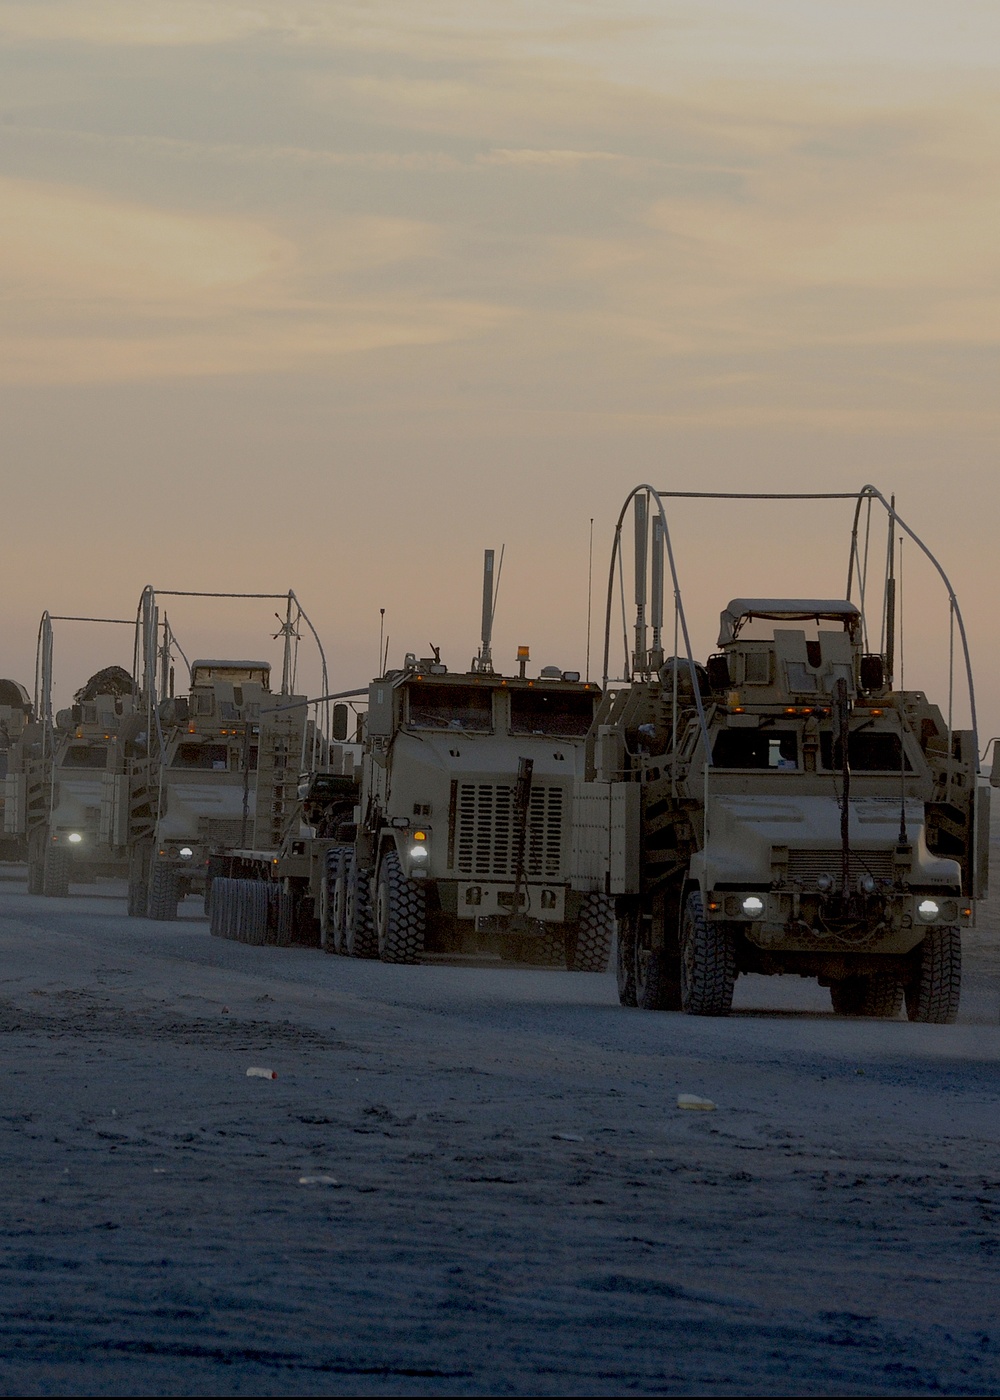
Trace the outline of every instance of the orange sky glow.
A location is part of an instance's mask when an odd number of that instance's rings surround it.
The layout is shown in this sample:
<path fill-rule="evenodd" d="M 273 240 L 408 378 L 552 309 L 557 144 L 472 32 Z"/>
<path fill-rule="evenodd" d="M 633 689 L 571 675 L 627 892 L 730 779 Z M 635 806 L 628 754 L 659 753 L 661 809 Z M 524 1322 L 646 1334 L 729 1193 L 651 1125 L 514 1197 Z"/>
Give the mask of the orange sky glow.
<path fill-rule="evenodd" d="M 131 616 L 142 588 L 296 591 L 324 638 L 335 689 L 364 684 L 375 669 L 382 607 L 394 662 L 435 642 L 452 666 L 466 666 L 477 645 L 482 549 L 506 545 L 493 654 L 510 670 L 518 642 L 532 646 L 532 664 L 585 668 L 589 521 L 595 537 L 592 675 L 599 675 L 604 582 L 615 515 L 634 482 L 678 490 L 841 491 L 876 483 L 942 559 L 964 607 L 977 677 L 982 742 L 1000 731 L 1000 647 L 996 628 L 1000 309 L 1000 6 L 973 0 L 952 8 L 925 0 L 615 0 L 482 0 L 481 4 L 242 0 L 8 0 L 0 6 L 0 409 L 4 430 L 4 645 L 0 671 L 31 686 L 40 612 Z M 672 528 L 696 652 L 714 649 L 718 613 L 732 595 L 838 595 L 846 572 L 849 507 L 683 504 L 672 509 Z M 946 703 L 948 607 L 926 570 L 904 549 L 905 680 Z M 176 600 L 169 613 L 187 654 L 275 655 L 273 606 Z M 60 703 L 100 665 L 132 658 L 127 630 L 59 626 L 55 673 Z M 302 644 L 302 682 L 319 684 L 310 650 Z"/>

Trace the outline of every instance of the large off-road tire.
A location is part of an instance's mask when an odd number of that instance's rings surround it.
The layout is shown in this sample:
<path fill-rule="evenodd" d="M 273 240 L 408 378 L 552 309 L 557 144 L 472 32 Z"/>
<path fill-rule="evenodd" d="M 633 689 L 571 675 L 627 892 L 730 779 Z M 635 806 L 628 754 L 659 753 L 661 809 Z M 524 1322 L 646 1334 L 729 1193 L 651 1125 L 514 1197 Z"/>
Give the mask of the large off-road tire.
<path fill-rule="evenodd" d="M 734 937 L 726 924 L 710 922 L 705 916 L 700 891 L 694 890 L 688 896 L 682 917 L 680 941 L 681 1007 L 688 1014 L 708 1016 L 724 1016 L 730 1013 L 737 974 Z"/>
<path fill-rule="evenodd" d="M 652 921 L 645 919 L 639 911 L 634 912 L 630 942 L 633 955 L 633 974 L 635 993 L 635 1005 L 644 1010 L 681 1010 L 681 987 L 679 959 L 676 953 L 667 950 L 664 939 L 659 937 Z"/>
<path fill-rule="evenodd" d="M 175 921 L 177 917 L 179 897 L 179 876 L 176 868 L 154 860 L 150 875 L 148 894 L 148 917 L 155 921 Z"/>
<path fill-rule="evenodd" d="M 910 1021 L 939 1024 L 951 1024 L 956 1020 L 959 1008 L 961 985 L 961 951 L 960 930 L 956 927 L 943 927 L 930 930 L 917 952 L 914 976 L 905 989 L 906 1012 Z"/>
<path fill-rule="evenodd" d="M 637 1007 L 635 971 L 637 911 L 629 909 L 618 918 L 615 954 L 616 978 L 620 1004 L 627 1007 Z"/>
<path fill-rule="evenodd" d="M 515 940 L 515 944 L 520 943 L 524 959 L 537 966 L 566 970 L 568 965 L 567 952 L 567 938 L 564 924 L 548 925 L 540 937 Z"/>
<path fill-rule="evenodd" d="M 856 976 L 832 983 L 830 989 L 831 1003 L 835 1012 L 840 1015 L 884 1019 L 897 1019 L 903 1003 L 903 986 L 901 978 L 895 973 L 887 970 L 873 974 Z"/>
<path fill-rule="evenodd" d="M 350 854 L 345 848 L 336 853 L 339 857 L 331 887 L 331 919 L 334 935 L 334 951 L 343 955 L 348 954 L 347 937 L 348 869 Z"/>
<path fill-rule="evenodd" d="M 34 839 L 29 842 L 27 861 L 27 891 L 29 895 L 41 895 L 43 890 L 45 845 L 44 836 L 39 839 Z"/>
<path fill-rule="evenodd" d="M 424 950 L 426 895 L 423 886 L 404 876 L 397 853 L 390 849 L 383 857 L 379 871 L 376 896 L 376 926 L 380 961 L 402 965 L 416 963 Z"/>
<path fill-rule="evenodd" d="M 232 938 L 230 888 L 233 882 L 229 878 L 218 876 L 212 880 L 209 922 L 211 936 L 227 938 Z"/>
<path fill-rule="evenodd" d="M 286 947 L 291 945 L 295 929 L 295 900 L 292 891 L 281 885 L 275 884 L 269 887 L 269 923 L 275 946 Z"/>
<path fill-rule="evenodd" d="M 374 959 L 380 956 L 374 922 L 368 874 L 359 864 L 356 853 L 352 852 L 348 854 L 345 875 L 346 891 L 345 914 L 345 950 L 350 957 L 365 959 Z"/>
<path fill-rule="evenodd" d="M 591 892 L 584 897 L 575 931 L 575 938 L 570 945 L 569 970 L 581 972 L 607 972 L 616 925 L 613 899 L 609 895 Z"/>
<path fill-rule="evenodd" d="M 319 924 L 320 947 L 327 953 L 339 952 L 342 935 L 338 938 L 335 903 L 335 886 L 341 875 L 344 859 L 343 850 L 331 849 L 326 854 L 323 875 L 319 890 L 317 916 Z"/>
<path fill-rule="evenodd" d="M 50 844 L 45 851 L 43 870 L 42 895 L 50 897 L 66 897 L 69 892 L 69 852 L 65 848 Z"/>

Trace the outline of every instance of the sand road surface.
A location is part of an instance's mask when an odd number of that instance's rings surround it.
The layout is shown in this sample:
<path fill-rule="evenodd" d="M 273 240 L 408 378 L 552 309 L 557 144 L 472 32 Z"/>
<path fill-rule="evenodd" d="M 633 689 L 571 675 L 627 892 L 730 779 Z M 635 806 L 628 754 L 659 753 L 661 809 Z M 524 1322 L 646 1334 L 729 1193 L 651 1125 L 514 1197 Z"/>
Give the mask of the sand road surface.
<path fill-rule="evenodd" d="M 303 949 L 255 948 L 213 940 L 192 899 L 175 925 L 128 919 L 119 885 L 78 886 L 67 900 L 30 898 L 16 866 L 0 877 L 3 1229 L 0 1387 L 5 1394 L 990 1394 L 1000 1389 L 1000 962 L 989 927 L 971 937 L 961 1025 L 942 1027 L 836 1019 L 813 983 L 742 978 L 734 1016 L 713 1021 L 619 1009 L 611 977 L 543 971 L 361 964 Z M 679 1092 L 713 1099 L 715 1112 L 679 1111 Z M 246 1076 L 248 1066 L 277 1070 L 277 1080 Z"/>

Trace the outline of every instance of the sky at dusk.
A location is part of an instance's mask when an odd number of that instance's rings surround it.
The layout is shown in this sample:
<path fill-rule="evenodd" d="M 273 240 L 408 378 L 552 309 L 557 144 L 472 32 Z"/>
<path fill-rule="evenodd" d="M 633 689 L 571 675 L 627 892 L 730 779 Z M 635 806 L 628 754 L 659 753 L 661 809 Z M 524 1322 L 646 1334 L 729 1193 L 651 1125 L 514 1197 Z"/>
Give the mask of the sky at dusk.
<path fill-rule="evenodd" d="M 506 545 L 493 653 L 507 670 L 524 642 L 535 664 L 585 667 L 589 521 L 596 540 L 592 674 L 597 674 L 610 533 L 624 495 L 639 480 L 672 490 L 819 491 L 878 485 L 942 559 L 964 607 L 977 676 L 982 741 L 1000 731 L 1000 632 L 996 623 L 1000 308 L 1000 5 L 973 0 L 717 0 L 479 0 L 474 4 L 260 0 L 10 0 L 0 4 L 0 410 L 4 459 L 4 673 L 30 686 L 40 612 L 131 616 L 142 587 L 297 593 L 324 638 L 335 688 L 366 683 L 375 668 L 383 606 L 392 663 L 435 642 L 453 667 L 466 666 L 477 645 L 482 549 Z M 714 650 L 718 613 L 733 595 L 840 596 L 846 570 L 849 507 L 677 504 L 670 521 L 697 653 Z M 273 606 L 176 600 L 170 615 L 187 654 L 275 655 Z M 904 548 L 905 679 L 944 703 L 948 616 L 944 597 Z M 60 626 L 55 675 L 62 701 L 97 667 L 132 655 L 127 630 Z M 319 683 L 304 645 L 303 680 Z"/>

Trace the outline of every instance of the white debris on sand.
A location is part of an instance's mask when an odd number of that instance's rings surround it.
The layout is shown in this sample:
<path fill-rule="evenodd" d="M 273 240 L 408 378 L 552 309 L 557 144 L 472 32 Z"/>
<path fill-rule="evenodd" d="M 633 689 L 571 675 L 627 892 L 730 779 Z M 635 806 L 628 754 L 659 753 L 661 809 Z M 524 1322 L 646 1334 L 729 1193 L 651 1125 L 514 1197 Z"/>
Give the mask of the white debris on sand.
<path fill-rule="evenodd" d="M 0 1374 L 5 1393 L 354 1395 L 855 1394 L 995 1393 L 1000 1387 L 1000 1330 L 995 1309 L 1000 1261 L 1000 947 L 988 919 L 968 940 L 962 1022 L 952 1028 L 836 1019 L 825 991 L 797 979 L 740 979 L 734 1016 L 722 1020 L 621 1010 L 611 976 L 441 967 L 405 968 L 211 939 L 192 898 L 172 925 L 126 919 L 122 887 L 103 882 L 65 900 L 26 896 L 23 877 L 11 869 L 0 883 L 4 1081 L 0 1152 L 5 1194 Z M 265 1093 L 238 1089 L 246 1066 L 281 1065 L 281 1078 Z M 725 1112 L 663 1112 L 694 1083 Z"/>

